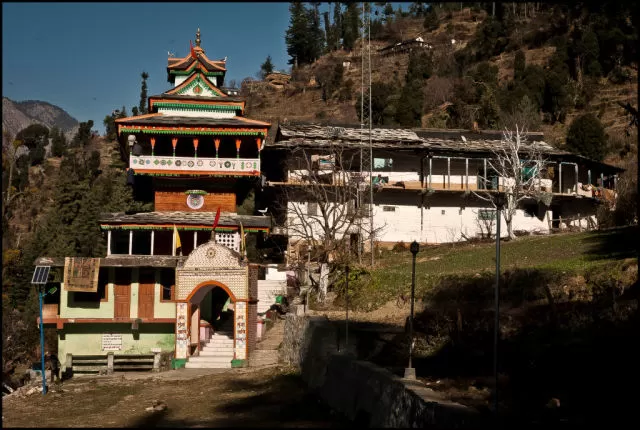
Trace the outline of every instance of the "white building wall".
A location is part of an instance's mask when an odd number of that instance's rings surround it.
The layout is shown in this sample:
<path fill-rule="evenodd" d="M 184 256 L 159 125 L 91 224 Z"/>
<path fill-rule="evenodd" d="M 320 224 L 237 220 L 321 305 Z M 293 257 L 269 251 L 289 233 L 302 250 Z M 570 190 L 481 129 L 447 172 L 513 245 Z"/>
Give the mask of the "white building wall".
<path fill-rule="evenodd" d="M 183 83 L 189 76 L 178 75 L 176 76 L 175 77 L 175 82 L 174 87 L 176 87 Z"/>

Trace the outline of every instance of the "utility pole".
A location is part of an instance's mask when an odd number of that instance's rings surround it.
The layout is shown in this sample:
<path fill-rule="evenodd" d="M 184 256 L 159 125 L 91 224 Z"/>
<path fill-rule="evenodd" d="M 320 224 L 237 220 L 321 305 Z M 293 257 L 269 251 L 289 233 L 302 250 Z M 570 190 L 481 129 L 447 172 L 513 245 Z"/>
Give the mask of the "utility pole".
<path fill-rule="evenodd" d="M 369 232 L 371 259 L 371 266 L 374 266 L 374 234 L 373 211 L 373 195 L 372 176 L 373 165 L 371 132 L 372 128 L 371 103 L 371 55 L 370 32 L 370 4 L 363 2 L 362 7 L 361 48 L 361 112 L 360 167 L 361 179 L 368 173 L 369 178 L 368 183 L 368 193 L 365 187 L 359 187 L 357 193 L 358 196 L 359 210 L 367 206 L 367 216 L 369 219 Z M 364 237 L 363 221 L 364 216 L 360 216 L 359 240 L 360 244 L 359 260 L 361 263 L 365 240 Z M 368 137 L 365 139 L 365 132 L 368 132 Z"/>

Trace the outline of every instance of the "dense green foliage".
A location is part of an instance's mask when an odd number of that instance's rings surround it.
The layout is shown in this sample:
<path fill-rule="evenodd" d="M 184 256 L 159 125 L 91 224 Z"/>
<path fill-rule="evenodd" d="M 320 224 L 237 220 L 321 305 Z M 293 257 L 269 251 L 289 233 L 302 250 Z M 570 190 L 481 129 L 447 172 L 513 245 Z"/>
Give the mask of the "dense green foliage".
<path fill-rule="evenodd" d="M 607 138 L 603 127 L 599 120 L 592 114 L 585 114 L 576 118 L 572 123 L 568 131 L 566 139 L 566 146 L 568 150 L 585 156 L 597 160 L 601 161 L 607 152 L 606 140 Z"/>
<path fill-rule="evenodd" d="M 144 114 L 148 113 L 147 106 L 147 80 L 149 76 L 144 70 L 141 74 L 142 81 L 141 86 L 140 100 L 138 110 L 138 114 Z"/>

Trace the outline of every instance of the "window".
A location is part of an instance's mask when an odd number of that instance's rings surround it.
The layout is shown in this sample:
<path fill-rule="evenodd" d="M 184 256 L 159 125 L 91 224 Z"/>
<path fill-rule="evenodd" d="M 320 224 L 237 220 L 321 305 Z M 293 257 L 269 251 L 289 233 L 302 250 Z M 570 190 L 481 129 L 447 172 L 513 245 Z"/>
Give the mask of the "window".
<path fill-rule="evenodd" d="M 395 212 L 395 209 L 397 209 L 393 206 L 383 206 L 383 211 L 386 212 Z"/>
<path fill-rule="evenodd" d="M 314 216 L 316 216 L 318 212 L 318 203 L 314 202 L 311 202 L 307 203 L 307 215 Z"/>
<path fill-rule="evenodd" d="M 393 160 L 390 158 L 374 158 L 374 164 L 373 162 L 374 171 L 378 171 L 389 170 L 393 167 Z"/>
<path fill-rule="evenodd" d="M 446 213 L 446 211 L 445 210 L 441 210 L 441 215 L 445 215 Z"/>
<path fill-rule="evenodd" d="M 496 218 L 496 214 L 495 210 L 491 209 L 481 209 L 479 210 L 478 211 L 478 219 L 481 220 L 495 220 Z"/>
<path fill-rule="evenodd" d="M 160 272 L 161 296 L 161 301 L 171 301 L 175 300 L 175 269 L 161 269 Z"/>

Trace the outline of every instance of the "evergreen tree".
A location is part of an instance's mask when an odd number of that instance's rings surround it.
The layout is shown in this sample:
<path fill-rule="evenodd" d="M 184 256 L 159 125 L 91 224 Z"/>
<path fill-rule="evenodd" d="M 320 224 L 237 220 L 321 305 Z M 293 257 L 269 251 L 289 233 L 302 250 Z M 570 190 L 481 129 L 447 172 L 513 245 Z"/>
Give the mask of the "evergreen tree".
<path fill-rule="evenodd" d="M 273 72 L 274 68 L 271 57 L 269 54 L 266 58 L 265 62 L 261 64 L 259 74 L 261 79 L 263 79 L 268 75 Z"/>
<path fill-rule="evenodd" d="M 132 112 L 132 116 L 136 116 L 139 115 L 139 111 L 137 106 L 133 106 L 131 110 Z"/>
<path fill-rule="evenodd" d="M 314 63 L 324 51 L 325 47 L 325 40 L 324 33 L 321 26 L 321 15 L 319 10 L 320 2 L 312 2 L 312 8 L 307 12 L 309 13 L 310 33 L 310 55 Z"/>
<path fill-rule="evenodd" d="M 85 146 L 90 143 L 92 134 L 93 120 L 88 120 L 90 121 L 80 123 L 78 130 L 76 134 L 72 140 L 71 145 L 73 147 L 81 147 Z"/>
<path fill-rule="evenodd" d="M 323 13 L 324 24 L 324 28 L 326 44 L 326 52 L 330 52 L 334 50 L 336 43 L 334 39 L 333 31 L 330 20 L 328 10 Z"/>
<path fill-rule="evenodd" d="M 308 64 L 312 62 L 310 54 L 310 46 L 311 44 L 309 30 L 310 25 L 309 20 L 309 15 L 303 4 L 298 2 L 294 2 L 289 5 L 290 17 L 290 24 L 285 34 L 285 39 L 287 47 L 287 52 L 290 57 L 288 64 L 299 65 Z"/>
<path fill-rule="evenodd" d="M 600 55 L 599 45 L 597 36 L 593 31 L 587 30 L 582 35 L 578 48 L 579 48 L 578 53 L 581 57 L 583 69 L 586 75 L 598 77 L 602 74 L 602 69 L 598 60 Z"/>
<path fill-rule="evenodd" d="M 439 26 L 439 21 L 437 13 L 434 7 L 430 6 L 425 13 L 425 18 L 423 23 L 423 27 L 428 31 L 436 30 Z"/>
<path fill-rule="evenodd" d="M 338 51 L 341 47 L 342 32 L 343 22 L 343 14 L 341 5 L 339 2 L 335 2 L 334 7 L 333 16 L 332 37 L 332 41 L 335 45 L 333 49 Z"/>
<path fill-rule="evenodd" d="M 46 142 L 49 136 L 49 129 L 41 124 L 31 124 L 17 133 L 15 139 L 20 141 L 31 150 L 36 148 L 37 146 Z"/>
<path fill-rule="evenodd" d="M 66 143 L 64 135 L 62 131 L 57 127 L 53 127 L 50 133 L 52 140 L 51 152 L 54 157 L 59 157 L 63 156 L 66 150 Z"/>
<path fill-rule="evenodd" d="M 360 19 L 360 9 L 357 3 L 348 3 L 346 9 L 344 16 L 343 29 L 343 48 L 349 51 L 353 50 L 359 35 Z"/>
<path fill-rule="evenodd" d="M 566 146 L 569 151 L 573 152 L 598 161 L 602 161 L 607 152 L 606 143 L 607 137 L 605 133 L 604 128 L 598 118 L 589 113 L 577 117 L 572 123 L 567 133 L 566 142 Z"/>
<path fill-rule="evenodd" d="M 419 127 L 421 124 L 423 101 L 423 86 L 421 80 L 415 79 L 409 82 L 403 87 L 396 111 L 396 120 L 401 126 L 410 127 Z"/>
<path fill-rule="evenodd" d="M 140 114 L 146 114 L 147 112 L 147 80 L 149 76 L 144 70 L 141 74 L 142 81 L 141 88 L 139 108 L 138 110 Z"/>
<path fill-rule="evenodd" d="M 424 2 L 413 2 L 409 7 L 409 12 L 415 17 L 420 17 L 424 16 L 427 7 Z"/>

